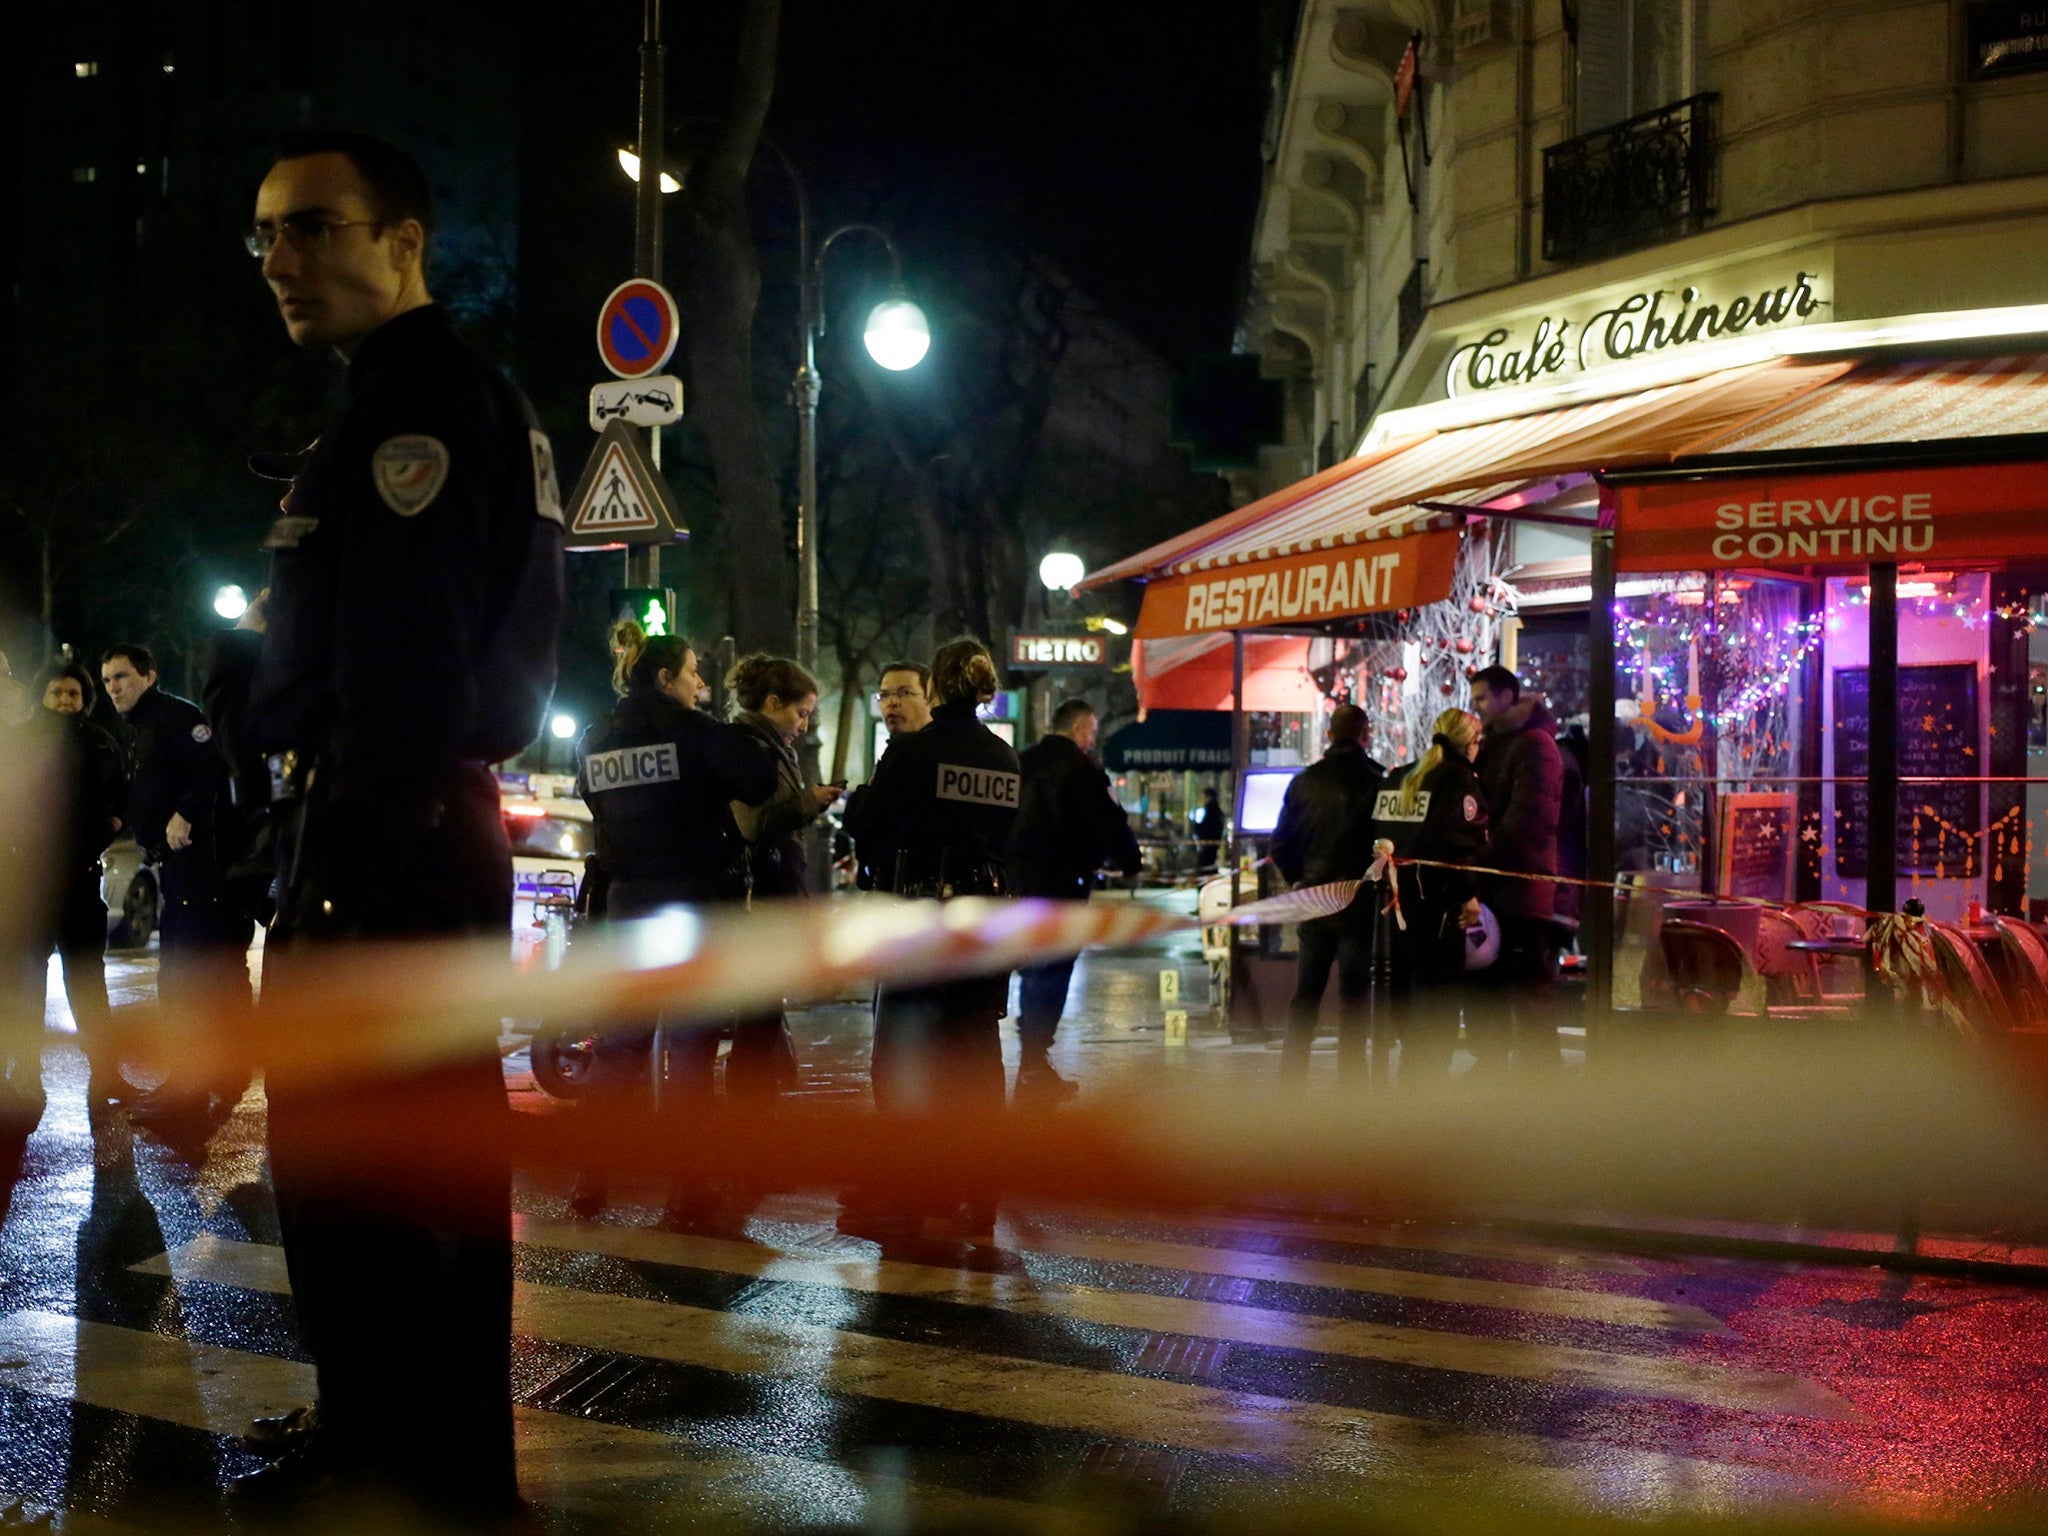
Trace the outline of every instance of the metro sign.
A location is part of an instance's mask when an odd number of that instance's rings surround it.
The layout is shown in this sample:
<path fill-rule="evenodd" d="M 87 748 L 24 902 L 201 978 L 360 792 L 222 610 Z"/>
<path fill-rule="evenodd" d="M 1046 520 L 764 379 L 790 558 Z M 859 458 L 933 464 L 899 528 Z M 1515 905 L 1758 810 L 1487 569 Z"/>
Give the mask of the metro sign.
<path fill-rule="evenodd" d="M 1012 665 L 1031 667 L 1102 666 L 1107 661 L 1107 648 L 1102 638 L 1094 635 L 1070 636 L 1045 636 L 1020 634 L 1013 636 Z"/>

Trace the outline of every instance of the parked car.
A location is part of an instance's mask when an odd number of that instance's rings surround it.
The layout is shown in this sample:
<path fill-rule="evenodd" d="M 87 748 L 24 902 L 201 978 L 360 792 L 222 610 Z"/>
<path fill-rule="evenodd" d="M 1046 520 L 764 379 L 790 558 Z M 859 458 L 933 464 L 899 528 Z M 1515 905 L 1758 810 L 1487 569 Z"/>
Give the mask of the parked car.
<path fill-rule="evenodd" d="M 146 950 L 160 923 L 161 893 L 155 871 L 147 865 L 142 852 L 132 834 L 124 834 L 103 852 L 101 891 L 108 910 L 108 946 L 109 950 Z"/>
<path fill-rule="evenodd" d="M 530 773 L 500 773 L 501 813 L 514 859 L 515 927 L 523 921 L 544 927 L 550 909 L 572 907 L 588 854 L 594 850 L 594 828 L 590 810 L 575 792 L 575 780 L 569 775 Z"/>

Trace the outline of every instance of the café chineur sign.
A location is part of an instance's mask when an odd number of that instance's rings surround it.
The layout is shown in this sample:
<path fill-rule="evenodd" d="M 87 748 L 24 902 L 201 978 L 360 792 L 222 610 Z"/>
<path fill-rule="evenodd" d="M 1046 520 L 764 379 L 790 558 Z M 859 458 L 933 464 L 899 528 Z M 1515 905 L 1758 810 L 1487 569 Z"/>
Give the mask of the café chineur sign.
<path fill-rule="evenodd" d="M 1830 308 L 1823 275 L 1806 269 L 1762 275 L 1748 269 L 1724 278 L 1708 275 L 1672 284 L 1589 296 L 1527 319 L 1493 325 L 1453 346 L 1444 365 L 1443 386 L 1450 397 L 1561 380 L 1604 366 L 1659 355 L 1690 346 L 1808 322 Z"/>

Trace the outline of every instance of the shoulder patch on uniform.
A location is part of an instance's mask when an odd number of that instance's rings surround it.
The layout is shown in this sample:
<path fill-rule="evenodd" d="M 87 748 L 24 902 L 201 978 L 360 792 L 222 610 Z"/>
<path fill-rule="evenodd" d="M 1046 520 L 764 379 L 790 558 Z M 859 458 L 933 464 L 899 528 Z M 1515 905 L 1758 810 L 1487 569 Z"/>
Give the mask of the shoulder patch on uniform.
<path fill-rule="evenodd" d="M 541 430 L 529 428 L 529 438 L 533 462 L 535 505 L 538 516 L 560 525 L 565 521 L 559 495 L 559 488 L 550 438 Z"/>
<path fill-rule="evenodd" d="M 401 517 L 413 517 L 429 506 L 446 482 L 450 467 L 450 455 L 445 445 L 436 437 L 412 434 L 388 438 L 373 452 L 371 468 L 373 483 L 384 504 Z"/>
<path fill-rule="evenodd" d="M 1464 819 L 1468 822 L 1476 821 L 1479 817 L 1480 809 L 1476 797 L 1468 793 L 1463 798 Z"/>
<path fill-rule="evenodd" d="M 212 738 L 213 732 L 209 726 L 203 722 L 193 726 L 190 732 L 191 738 L 194 742 L 202 744 L 209 742 Z"/>

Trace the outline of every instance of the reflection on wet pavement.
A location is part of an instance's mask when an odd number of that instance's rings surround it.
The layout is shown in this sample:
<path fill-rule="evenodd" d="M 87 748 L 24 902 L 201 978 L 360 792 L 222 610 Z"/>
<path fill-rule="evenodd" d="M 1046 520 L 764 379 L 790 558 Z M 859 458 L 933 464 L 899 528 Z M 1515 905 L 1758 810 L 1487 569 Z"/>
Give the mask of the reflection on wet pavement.
<path fill-rule="evenodd" d="M 1690 1514 L 1797 1502 L 1953 1510 L 2038 1494 L 2048 1483 L 2048 1435 L 2037 1409 L 2048 1374 L 2048 1300 L 1991 1286 L 1731 1261 L 1672 1262 L 1551 1246 L 1487 1230 L 1232 1212 L 1194 1215 L 1038 1204 L 1006 1208 L 991 1246 L 880 1249 L 838 1232 L 829 1191 L 771 1197 L 742 1229 L 713 1234 L 659 1230 L 660 1190 L 621 1189 L 600 1221 L 571 1220 L 559 1177 L 534 1175 L 518 1189 L 515 1372 L 523 1486 L 552 1530 L 604 1530 L 657 1509 L 780 1525 L 887 1525 L 920 1516 L 1001 1520 L 1078 1494 L 1193 1514 L 1284 1493 L 1366 1510 L 1401 1492 L 1503 1505 Z M 262 1095 L 253 1089 L 195 1169 L 136 1132 L 119 1110 L 86 1116 L 83 1067 L 54 998 L 46 1110 L 32 1136 L 0 1142 L 0 1502 L 143 1525 L 176 1511 L 211 1512 L 225 1479 L 257 1466 L 248 1424 L 311 1400 L 312 1372 L 295 1337 L 262 1151 Z M 1083 961 L 1054 1061 L 1090 1087 L 1163 1074 L 1271 1074 L 1278 1053 L 1204 1022 L 1199 955 L 1181 943 Z M 794 1016 L 807 1095 L 855 1100 L 865 1095 L 866 1002 L 851 997 Z M 1158 971 L 1174 969 L 1197 1017 L 1187 1045 L 1165 1042 Z M 110 964 L 116 997 L 148 995 L 150 961 Z M 544 1108 L 511 1040 L 507 1073 L 516 1103 Z"/>

